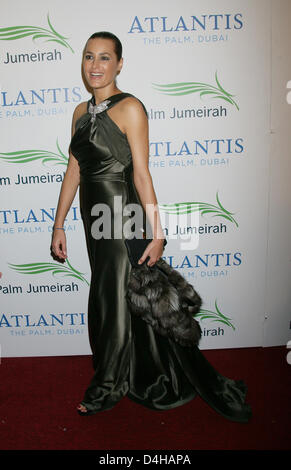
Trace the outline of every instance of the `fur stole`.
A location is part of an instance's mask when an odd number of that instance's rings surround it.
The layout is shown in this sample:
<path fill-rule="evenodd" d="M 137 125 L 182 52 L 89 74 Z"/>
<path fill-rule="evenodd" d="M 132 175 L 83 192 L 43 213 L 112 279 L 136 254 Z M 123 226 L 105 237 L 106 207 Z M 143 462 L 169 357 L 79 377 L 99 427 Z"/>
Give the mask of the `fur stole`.
<path fill-rule="evenodd" d="M 144 263 L 138 267 L 132 267 L 130 275 L 126 297 L 129 307 L 131 313 L 137 315 L 152 326 L 155 331 L 164 336 L 167 336 L 183 346 L 190 346 L 197 345 L 201 337 L 201 330 L 200 325 L 193 317 L 200 309 L 202 302 L 200 296 L 178 271 L 174 270 L 167 262 L 160 258 L 152 268 L 148 266 Z"/>

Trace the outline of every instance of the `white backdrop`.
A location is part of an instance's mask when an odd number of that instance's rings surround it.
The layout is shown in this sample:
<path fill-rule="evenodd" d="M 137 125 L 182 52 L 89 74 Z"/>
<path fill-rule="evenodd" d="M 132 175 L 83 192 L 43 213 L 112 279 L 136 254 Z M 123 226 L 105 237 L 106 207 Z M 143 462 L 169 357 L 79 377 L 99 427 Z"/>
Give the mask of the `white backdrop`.
<path fill-rule="evenodd" d="M 281 64 L 278 53 L 287 55 L 290 42 L 286 18 L 291 17 L 289 2 L 281 0 L 281 9 L 273 8 L 271 0 L 221 0 L 168 2 L 163 0 L 140 3 L 132 0 L 99 2 L 88 0 L 81 2 L 48 0 L 44 2 L 29 0 L 25 3 L 17 1 L 2 8 L 0 30 L 0 130 L 0 192 L 1 196 L 0 227 L 1 252 L 0 307 L 1 352 L 3 356 L 73 355 L 90 353 L 87 335 L 87 303 L 90 273 L 77 195 L 67 218 L 68 263 L 60 265 L 50 257 L 51 232 L 61 183 L 67 162 L 72 113 L 77 104 L 90 98 L 81 79 L 81 53 L 87 38 L 95 31 L 108 30 L 120 37 L 124 48 L 124 67 L 118 79 L 119 88 L 134 94 L 145 103 L 150 119 L 150 166 L 168 241 L 164 258 L 190 281 L 204 298 L 200 319 L 203 335 L 200 347 L 204 349 L 286 344 L 289 335 L 290 301 L 288 274 L 290 280 L 290 248 L 287 236 L 277 243 L 289 223 L 286 205 L 290 203 L 290 190 L 280 197 L 290 164 L 282 165 L 278 162 L 284 158 L 290 110 L 286 98 L 289 67 L 278 73 Z M 178 227 L 168 219 L 173 203 L 177 211 L 185 201 L 191 209 L 187 219 L 178 218 Z M 183 234 L 188 228 L 189 233 L 199 233 L 199 246 L 182 248 Z M 276 41 L 283 27 L 286 34 L 280 42 Z M 279 268 L 272 260 L 278 260 L 278 248 L 282 261 Z M 275 127 L 279 130 L 275 136 L 270 131 Z M 176 229 L 180 235 L 173 239 Z M 284 276 L 280 271 L 284 262 Z"/>

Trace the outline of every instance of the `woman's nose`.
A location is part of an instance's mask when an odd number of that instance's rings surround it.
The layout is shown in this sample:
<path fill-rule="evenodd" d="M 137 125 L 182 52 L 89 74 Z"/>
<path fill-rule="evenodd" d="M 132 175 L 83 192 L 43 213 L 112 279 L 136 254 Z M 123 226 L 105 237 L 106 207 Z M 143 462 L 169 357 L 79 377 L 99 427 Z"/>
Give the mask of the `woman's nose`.
<path fill-rule="evenodd" d="M 98 68 L 99 64 L 99 63 L 98 59 L 95 58 L 91 60 L 90 63 L 90 67 L 91 69 L 95 69 Z"/>

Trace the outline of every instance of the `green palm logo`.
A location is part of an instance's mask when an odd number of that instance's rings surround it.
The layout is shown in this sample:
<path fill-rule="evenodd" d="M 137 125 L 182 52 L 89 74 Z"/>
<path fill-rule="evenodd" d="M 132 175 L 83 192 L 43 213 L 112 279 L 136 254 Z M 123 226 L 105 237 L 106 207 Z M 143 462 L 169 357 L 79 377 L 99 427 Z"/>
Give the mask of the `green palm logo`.
<path fill-rule="evenodd" d="M 65 47 L 71 50 L 72 53 L 75 53 L 71 47 L 66 40 L 67 38 L 63 36 L 54 29 L 52 25 L 48 13 L 47 18 L 49 29 L 47 29 L 35 26 L 15 26 L 3 28 L 0 28 L 0 40 L 15 40 L 20 39 L 31 36 L 33 41 L 40 38 L 46 38 L 45 41 L 48 42 L 54 42 L 60 44 Z"/>
<path fill-rule="evenodd" d="M 212 204 L 203 202 L 185 202 L 169 204 L 162 204 L 158 207 L 163 211 L 167 213 L 176 215 L 196 212 L 200 212 L 202 216 L 205 214 L 212 213 L 213 217 L 220 217 L 228 220 L 233 223 L 238 227 L 238 223 L 233 216 L 235 214 L 227 210 L 223 207 L 219 199 L 217 191 L 216 196 L 217 205 Z"/>
<path fill-rule="evenodd" d="M 217 299 L 215 302 L 215 311 L 210 310 L 206 309 L 200 309 L 199 313 L 195 315 L 195 319 L 198 318 L 201 320 L 211 319 L 211 321 L 215 322 L 219 322 L 224 324 L 230 327 L 234 330 L 235 330 L 235 326 L 231 323 L 231 319 L 228 317 L 222 314 L 222 313 L 219 309 L 217 303 Z"/>
<path fill-rule="evenodd" d="M 48 162 L 53 162 L 57 165 L 67 165 L 68 161 L 68 157 L 62 152 L 57 139 L 56 143 L 57 149 L 59 153 L 56 153 L 44 150 L 38 150 L 34 149 L 26 150 L 21 150 L 12 152 L 4 153 L 0 153 L 0 160 L 2 160 L 11 163 L 27 163 L 38 160 L 41 160 L 44 165 Z"/>
<path fill-rule="evenodd" d="M 85 283 L 89 286 L 89 283 L 84 276 L 84 273 L 80 272 L 71 265 L 67 258 L 64 264 L 49 262 L 44 262 L 21 264 L 14 264 L 8 263 L 9 267 L 14 270 L 21 274 L 31 275 L 44 273 L 45 272 L 51 272 L 54 276 L 60 273 L 64 276 L 72 277 L 76 278 Z"/>
<path fill-rule="evenodd" d="M 199 82 L 181 82 L 161 85 L 157 84 L 152 84 L 154 89 L 160 93 L 169 95 L 174 96 L 180 96 L 195 93 L 199 93 L 201 98 L 205 95 L 211 95 L 212 98 L 221 99 L 235 106 L 239 110 L 237 103 L 235 102 L 233 98 L 235 95 L 230 94 L 223 88 L 218 79 L 216 71 L 215 76 L 216 86 L 205 83 Z"/>

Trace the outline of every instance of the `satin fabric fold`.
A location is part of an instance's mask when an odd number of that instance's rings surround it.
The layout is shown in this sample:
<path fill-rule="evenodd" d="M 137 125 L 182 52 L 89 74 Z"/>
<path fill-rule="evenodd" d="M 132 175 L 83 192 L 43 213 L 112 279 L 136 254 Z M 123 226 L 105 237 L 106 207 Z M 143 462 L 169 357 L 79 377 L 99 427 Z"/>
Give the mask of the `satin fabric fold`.
<path fill-rule="evenodd" d="M 92 227 L 97 218 L 92 213 L 92 207 L 96 204 L 106 204 L 110 209 L 111 234 L 114 232 L 115 217 L 124 224 L 128 220 L 123 211 L 126 204 L 133 203 L 141 205 L 133 180 L 133 170 L 131 152 L 127 139 L 105 110 L 94 117 L 93 122 L 88 112 L 77 121 L 75 134 L 71 142 L 71 150 L 80 165 L 80 206 L 85 232 L 89 260 L 92 274 L 88 302 L 88 329 L 93 361 L 94 373 L 91 381 L 84 395 L 83 403 L 89 411 L 98 412 L 112 408 L 125 396 L 142 405 L 154 410 L 165 410 L 180 406 L 190 401 L 198 394 L 216 411 L 228 419 L 246 423 L 251 417 L 251 407 L 245 402 L 246 386 L 242 381 L 237 381 L 224 377 L 211 366 L 197 346 L 184 347 L 154 332 L 151 326 L 141 319 L 131 315 L 127 304 L 126 295 L 131 269 L 123 233 L 120 238 L 97 239 L 92 236 Z M 111 103 L 109 108 L 125 98 L 133 95 L 121 93 L 108 98 Z M 117 214 L 113 199 L 118 195 L 122 203 Z"/>

